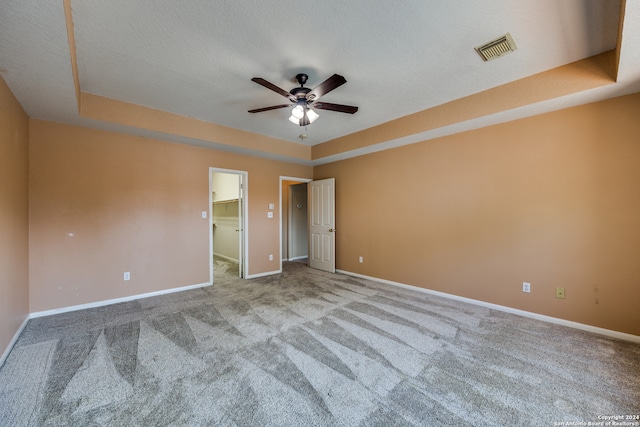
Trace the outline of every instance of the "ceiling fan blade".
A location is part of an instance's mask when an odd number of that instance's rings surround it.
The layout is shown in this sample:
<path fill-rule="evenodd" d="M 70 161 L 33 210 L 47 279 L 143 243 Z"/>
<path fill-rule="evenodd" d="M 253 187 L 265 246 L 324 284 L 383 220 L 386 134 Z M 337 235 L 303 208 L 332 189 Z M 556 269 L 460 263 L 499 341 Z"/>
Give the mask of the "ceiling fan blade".
<path fill-rule="evenodd" d="M 289 99 L 295 103 L 296 99 L 292 94 L 285 90 L 259 77 L 255 77 L 250 80 L 256 83 L 261 85 Z"/>
<path fill-rule="evenodd" d="M 256 109 L 250 110 L 247 112 L 252 113 L 256 113 L 266 111 L 283 108 L 290 107 L 293 105 L 291 104 L 282 104 L 280 105 L 279 105 L 267 107 Z"/>
<path fill-rule="evenodd" d="M 346 83 L 346 79 L 342 75 L 335 74 L 329 78 L 309 92 L 306 96 L 306 100 L 313 101 L 319 99 L 320 97 L 333 90 L 345 83 Z"/>
<path fill-rule="evenodd" d="M 356 113 L 358 111 L 358 107 L 354 106 L 350 106 L 323 102 L 316 102 L 312 104 L 313 109 L 314 108 L 328 110 L 352 114 Z"/>

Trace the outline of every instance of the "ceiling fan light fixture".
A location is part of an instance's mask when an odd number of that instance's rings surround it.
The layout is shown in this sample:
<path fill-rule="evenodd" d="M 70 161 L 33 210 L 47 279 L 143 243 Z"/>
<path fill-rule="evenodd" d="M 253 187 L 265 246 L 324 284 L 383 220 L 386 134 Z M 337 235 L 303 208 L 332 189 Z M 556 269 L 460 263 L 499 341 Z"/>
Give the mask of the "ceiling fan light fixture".
<path fill-rule="evenodd" d="M 313 109 L 309 108 L 308 107 L 306 114 L 308 118 L 310 123 L 314 123 L 319 117 L 319 116 Z"/>
<path fill-rule="evenodd" d="M 300 124 L 300 118 L 297 118 L 292 114 L 289 118 L 288 120 L 292 123 L 298 125 Z"/>
<path fill-rule="evenodd" d="M 304 116 L 304 107 L 301 105 L 296 105 L 292 110 L 292 117 L 294 117 L 299 120 L 300 119 Z"/>
<path fill-rule="evenodd" d="M 308 107 L 304 107 L 298 104 L 292 111 L 289 121 L 297 125 L 302 126 L 306 126 L 316 121 L 320 117 L 315 111 Z"/>

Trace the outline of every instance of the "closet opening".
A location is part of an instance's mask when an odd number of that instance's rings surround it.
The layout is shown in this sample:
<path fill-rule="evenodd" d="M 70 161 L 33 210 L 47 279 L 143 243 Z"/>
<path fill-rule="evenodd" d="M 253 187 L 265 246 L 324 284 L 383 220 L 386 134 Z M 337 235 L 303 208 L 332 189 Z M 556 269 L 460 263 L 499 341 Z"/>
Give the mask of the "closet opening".
<path fill-rule="evenodd" d="M 246 201 L 247 197 L 245 189 L 247 178 L 247 172 L 222 169 L 210 168 L 210 272 L 212 284 L 228 278 L 246 278 L 246 243 L 247 239 L 246 216 Z"/>

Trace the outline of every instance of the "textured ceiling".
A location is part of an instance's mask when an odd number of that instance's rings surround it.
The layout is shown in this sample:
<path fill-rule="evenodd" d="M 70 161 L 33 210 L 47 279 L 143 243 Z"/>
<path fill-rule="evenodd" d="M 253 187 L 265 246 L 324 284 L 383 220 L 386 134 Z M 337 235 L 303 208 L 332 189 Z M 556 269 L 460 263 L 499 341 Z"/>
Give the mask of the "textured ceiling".
<path fill-rule="evenodd" d="M 172 0 L 70 0 L 79 86 L 83 92 L 296 143 L 315 145 L 360 131 L 616 48 L 619 30 L 620 2 L 611 0 L 531 0 L 405 1 L 281 0 L 277 2 L 206 0 L 179 2 Z M 0 0 L 0 73 L 30 116 L 35 118 L 115 130 L 198 144 L 189 138 L 82 118 L 78 111 L 63 0 Z M 289 108 L 249 115 L 249 109 L 287 103 L 287 99 L 250 81 L 253 76 L 263 78 L 287 90 L 296 86 L 295 74 L 307 72 L 311 88 L 335 73 L 345 76 L 347 83 L 324 96 L 321 101 L 360 106 L 355 115 L 319 110 L 320 118 L 306 129 L 287 122 Z M 640 89 L 639 0 L 627 0 L 624 24 L 628 42 L 622 44 L 620 79 L 626 86 L 576 96 L 573 105 Z M 519 48 L 513 53 L 485 64 L 473 48 L 509 32 Z M 472 127 L 569 106 L 572 102 L 562 98 L 523 111 L 473 121 Z M 303 143 L 298 137 L 303 132 L 309 136 Z"/>

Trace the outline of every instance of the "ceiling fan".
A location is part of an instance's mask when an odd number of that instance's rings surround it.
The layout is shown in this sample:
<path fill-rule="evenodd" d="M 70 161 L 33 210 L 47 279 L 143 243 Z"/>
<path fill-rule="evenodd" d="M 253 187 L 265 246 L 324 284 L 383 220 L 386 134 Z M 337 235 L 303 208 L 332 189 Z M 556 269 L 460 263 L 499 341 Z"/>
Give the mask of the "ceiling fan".
<path fill-rule="evenodd" d="M 250 80 L 265 87 L 289 99 L 291 103 L 249 110 L 248 113 L 255 113 L 294 106 L 291 117 L 289 119 L 291 122 L 300 126 L 306 126 L 314 122 L 319 116 L 311 107 L 321 109 L 351 114 L 353 114 L 358 111 L 358 107 L 316 101 L 321 97 L 327 93 L 346 83 L 346 79 L 342 75 L 335 74 L 313 89 L 304 87 L 309 75 L 302 73 L 296 75 L 296 79 L 301 86 L 293 89 L 287 92 L 287 91 L 259 77 L 255 77 Z"/>

